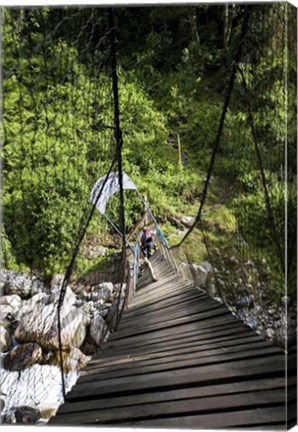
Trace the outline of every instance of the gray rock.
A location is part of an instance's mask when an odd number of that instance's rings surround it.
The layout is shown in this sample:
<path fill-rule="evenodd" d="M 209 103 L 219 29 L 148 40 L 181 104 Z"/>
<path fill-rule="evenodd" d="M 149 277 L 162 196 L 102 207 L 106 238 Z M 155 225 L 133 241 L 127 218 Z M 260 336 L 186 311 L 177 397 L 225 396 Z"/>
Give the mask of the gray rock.
<path fill-rule="evenodd" d="M 93 286 L 91 291 L 92 293 L 92 297 L 94 297 L 98 299 L 105 301 L 104 302 L 109 300 L 112 294 L 114 287 L 113 283 L 111 282 L 104 282 L 100 284 L 99 285 Z"/>
<path fill-rule="evenodd" d="M 14 310 L 12 306 L 4 304 L 5 305 L 0 305 L 0 322 L 3 323 L 5 319 L 6 320 L 9 315 L 12 315 Z"/>
<path fill-rule="evenodd" d="M 268 314 L 271 315 L 275 315 L 277 311 L 276 310 L 275 308 L 269 308 L 268 310 Z"/>
<path fill-rule="evenodd" d="M 36 315 L 37 311 L 42 311 L 43 307 L 51 303 L 51 296 L 45 293 L 40 293 L 33 296 L 28 300 L 23 300 L 19 309 L 17 312 L 16 318 L 20 321 L 29 314 L 33 314 Z"/>
<path fill-rule="evenodd" d="M 14 310 L 19 308 L 21 305 L 22 300 L 20 296 L 15 294 L 16 295 L 9 295 L 0 297 L 0 305 L 7 305 L 11 306 Z"/>
<path fill-rule="evenodd" d="M 38 293 L 43 292 L 45 288 L 42 282 L 35 277 L 31 277 L 31 278 L 24 274 L 19 272 L 8 270 L 2 270 L 0 273 L 1 282 L 0 285 L 0 289 L 2 289 L 5 295 L 13 295 L 17 294 L 23 299 L 27 299 Z"/>
<path fill-rule="evenodd" d="M 219 284 L 220 285 L 223 287 L 225 286 L 225 283 L 222 279 L 218 278 L 217 281 Z"/>
<path fill-rule="evenodd" d="M 30 313 L 22 314 L 22 319 L 15 331 L 15 337 L 18 342 L 38 342 L 43 348 L 58 350 L 59 345 L 58 328 L 57 311 L 59 296 L 59 290 L 55 290 L 53 293 L 54 302 L 40 307 L 33 307 Z M 86 332 L 86 319 L 80 310 L 75 305 L 77 300 L 75 294 L 67 287 L 65 298 L 61 310 L 61 338 L 63 350 L 71 347 L 80 346 L 85 338 Z"/>
<path fill-rule="evenodd" d="M 56 274 L 52 277 L 51 282 L 51 287 L 57 286 L 61 286 L 63 282 L 64 278 L 64 274 Z"/>
<path fill-rule="evenodd" d="M 105 320 L 98 314 L 96 314 L 93 318 L 90 325 L 90 334 L 96 345 L 99 346 L 104 340 L 108 331 L 108 329 Z"/>
<path fill-rule="evenodd" d="M 251 308 L 253 304 L 253 300 L 252 296 L 246 294 L 242 296 L 241 296 L 236 299 L 237 305 L 239 307 L 247 307 Z"/>
<path fill-rule="evenodd" d="M 204 261 L 202 264 L 202 267 L 205 268 L 207 272 L 211 272 L 212 270 L 212 266 L 208 261 Z"/>
<path fill-rule="evenodd" d="M 15 413 L 16 422 L 18 423 L 22 423 L 31 424 L 36 423 L 41 417 L 41 415 L 38 409 L 28 406 L 23 406 L 16 408 Z"/>
<path fill-rule="evenodd" d="M 90 258 L 95 259 L 99 257 L 100 256 L 105 257 L 107 253 L 107 248 L 106 248 L 102 246 L 93 246 L 93 247 L 88 249 L 88 254 L 86 255 Z"/>
<path fill-rule="evenodd" d="M 1 424 L 15 424 L 16 422 L 16 417 L 14 412 L 10 412 L 6 414 L 1 417 Z"/>
<path fill-rule="evenodd" d="M 95 313 L 96 309 L 95 302 L 93 301 L 88 301 L 83 304 L 80 309 L 81 311 L 88 315 L 93 315 Z"/>
<path fill-rule="evenodd" d="M 1 350 L 2 352 L 6 352 L 9 351 L 12 347 L 12 339 L 8 330 L 4 326 L 0 325 L 0 344 Z"/>
<path fill-rule="evenodd" d="M 211 297 L 215 297 L 219 294 L 215 285 L 216 284 L 209 284 L 211 285 L 207 285 L 207 291 Z"/>
<path fill-rule="evenodd" d="M 181 223 L 187 227 L 191 227 L 193 224 L 195 220 L 195 217 L 188 216 L 184 216 L 181 220 Z"/>
<path fill-rule="evenodd" d="M 196 265 L 196 264 L 181 263 L 180 268 L 180 270 L 185 278 L 189 280 L 193 280 L 195 284 L 195 285 L 200 286 L 205 284 L 207 278 L 208 272 L 205 267 Z"/>
<path fill-rule="evenodd" d="M 97 312 L 97 314 L 104 318 L 105 317 L 107 316 L 109 309 L 107 308 L 101 308 L 103 309 L 98 309 Z"/>
<path fill-rule="evenodd" d="M 267 337 L 271 339 L 274 338 L 275 334 L 275 333 L 274 329 L 270 328 L 269 327 L 266 331 L 266 333 Z"/>
<path fill-rule="evenodd" d="M 86 356 L 79 348 L 75 347 L 68 351 L 62 351 L 63 367 L 63 372 L 67 373 L 78 370 L 86 366 L 87 363 L 91 360 L 91 356 Z M 50 361 L 50 364 L 60 367 L 60 352 L 56 351 Z"/>
<path fill-rule="evenodd" d="M 32 366 L 37 363 L 41 363 L 43 358 L 42 351 L 41 347 L 36 343 L 28 343 L 19 346 L 15 349 L 9 352 L 4 358 L 3 362 L 4 368 L 13 371 L 21 371 Z"/>
<path fill-rule="evenodd" d="M 238 260 L 235 256 L 231 256 L 233 257 L 230 257 L 230 262 L 232 262 L 237 264 L 240 262 Z"/>

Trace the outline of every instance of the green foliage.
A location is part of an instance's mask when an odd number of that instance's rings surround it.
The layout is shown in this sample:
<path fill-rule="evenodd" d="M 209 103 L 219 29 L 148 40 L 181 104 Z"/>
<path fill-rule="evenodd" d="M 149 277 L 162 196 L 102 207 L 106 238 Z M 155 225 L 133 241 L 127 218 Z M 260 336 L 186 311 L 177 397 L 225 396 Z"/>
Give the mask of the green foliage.
<path fill-rule="evenodd" d="M 5 79 L 3 123 L 4 135 L 3 161 L 4 183 L 3 192 L 4 230 L 3 240 L 4 264 L 9 267 L 23 266 L 49 274 L 65 270 L 90 207 L 89 198 L 90 189 L 98 178 L 106 173 L 115 154 L 114 119 L 110 66 L 105 56 L 110 39 L 98 43 L 107 26 L 107 17 L 101 8 L 94 9 L 91 19 L 89 9 L 85 8 L 75 17 L 72 9 L 45 8 L 25 10 L 5 9 L 3 38 Z M 150 8 L 117 8 L 120 118 L 123 135 L 123 169 L 134 181 L 142 195 L 147 198 L 153 212 L 172 246 L 180 241 L 187 230 L 173 222 L 186 215 L 196 216 L 198 209 L 223 107 L 224 98 L 241 26 L 242 6 L 229 8 L 228 23 L 222 6 L 196 5 L 192 6 Z M 240 73 L 238 73 L 226 116 L 224 128 L 203 213 L 205 235 L 218 266 L 233 253 L 242 254 L 241 244 L 245 242 L 245 259 L 257 262 L 264 258 L 268 264 L 262 278 L 273 281 L 275 295 L 281 296 L 283 283 L 265 202 L 256 147 L 257 143 L 261 156 L 277 230 L 281 244 L 285 233 L 284 207 L 287 202 L 289 237 L 296 238 L 296 189 L 294 185 L 296 176 L 295 59 L 284 48 L 283 20 L 272 26 L 272 12 L 281 17 L 287 5 L 255 5 L 245 46 L 243 62 L 240 66 L 246 81 L 250 103 L 248 108 Z M 91 258 L 87 251 L 91 244 L 108 244 L 108 255 L 115 252 L 120 243 L 110 227 L 98 213 L 90 226 L 76 264 L 77 274 L 96 270 L 106 263 L 106 257 Z M 201 232 L 196 228 L 179 251 L 180 259 L 198 263 L 209 259 Z M 143 213 L 143 206 L 135 191 L 125 191 L 126 230 L 129 234 Z M 120 203 L 118 194 L 108 203 L 107 214 L 119 226 Z M 288 131 L 288 191 L 285 195 L 284 141 Z M 172 139 L 179 132 L 185 162 L 183 168 L 179 163 L 177 143 Z M 292 288 L 296 266 L 289 263 Z M 284 86 L 286 65 L 288 69 L 288 88 Z M 252 133 L 250 113 L 252 115 L 255 137 Z M 61 14 L 67 18 L 60 27 Z M 240 246 L 233 245 L 236 238 Z"/>
<path fill-rule="evenodd" d="M 80 225 L 87 205 L 90 187 L 100 172 L 98 157 L 94 162 L 94 145 L 100 138 L 106 139 L 100 145 L 105 154 L 110 146 L 104 131 L 99 134 L 93 129 L 91 112 L 97 107 L 97 100 L 93 97 L 98 89 L 98 82 L 89 76 L 85 66 L 79 63 L 76 49 L 68 46 L 64 41 L 60 40 L 56 43 L 47 47 L 47 59 L 42 51 L 28 58 L 23 58 L 15 73 L 11 74 L 4 82 L 5 99 L 4 104 L 3 125 L 5 133 L 4 158 L 4 199 L 3 203 L 5 227 L 16 260 L 19 264 L 23 263 L 33 269 L 43 270 L 50 274 L 64 269 L 69 260 L 70 253 L 78 236 Z M 9 34 L 4 39 L 5 66 L 12 67 L 13 51 L 23 42 L 18 39 L 18 33 Z M 59 68 L 55 68 L 52 73 L 44 79 L 39 79 L 46 67 L 59 57 Z M 32 38 L 35 42 L 41 37 L 40 33 L 33 33 Z M 6 23 L 7 30 L 13 29 L 9 18 Z M 68 73 L 68 80 L 60 80 L 64 73 Z M 102 86 L 108 87 L 103 75 L 101 82 Z M 105 168 L 108 160 L 100 165 Z M 20 23 L 19 29 L 20 35 L 23 30 Z M 86 110 L 86 98 L 89 94 L 88 102 Z M 93 159 L 89 160 L 89 154 L 93 154 Z"/>
<path fill-rule="evenodd" d="M 4 227 L 2 225 L 1 244 L 0 257 L 1 267 L 13 269 L 17 269 L 18 268 L 12 251 L 12 247 L 10 242 L 5 232 Z"/>
<path fill-rule="evenodd" d="M 220 205 L 215 208 L 211 208 L 210 210 L 204 219 L 204 221 L 212 222 L 212 224 L 216 226 L 219 230 L 224 232 L 227 234 L 231 234 L 237 231 L 237 220 L 235 216 L 230 209 L 223 205 Z"/>

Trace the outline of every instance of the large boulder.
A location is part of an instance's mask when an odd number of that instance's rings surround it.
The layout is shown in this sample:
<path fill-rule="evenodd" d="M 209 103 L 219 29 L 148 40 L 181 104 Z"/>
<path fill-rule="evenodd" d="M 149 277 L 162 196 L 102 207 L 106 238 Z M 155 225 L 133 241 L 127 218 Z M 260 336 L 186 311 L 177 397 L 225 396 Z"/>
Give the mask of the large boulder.
<path fill-rule="evenodd" d="M 97 285 L 93 286 L 91 290 L 91 294 L 92 298 L 95 298 L 102 301 L 103 302 L 109 301 L 111 297 L 113 292 L 114 286 L 112 282 L 104 282 Z"/>
<path fill-rule="evenodd" d="M 183 218 L 182 216 L 181 222 L 184 226 L 189 227 L 191 227 L 193 224 L 195 220 L 195 218 L 190 216 L 184 216 Z"/>
<path fill-rule="evenodd" d="M 195 264 L 181 263 L 180 268 L 180 270 L 185 278 L 189 280 L 192 280 L 196 286 L 200 286 L 205 284 L 208 274 L 208 272 L 205 267 L 201 266 Z"/>
<path fill-rule="evenodd" d="M 40 314 L 44 307 L 45 306 L 51 303 L 51 296 L 45 293 L 38 293 L 31 297 L 30 299 L 22 301 L 19 310 L 17 311 L 16 318 L 19 322 L 20 321 L 25 317 L 28 315 L 32 315 L 32 314 L 36 315 L 39 310 Z"/>
<path fill-rule="evenodd" d="M 53 276 L 51 280 L 51 287 L 60 286 L 61 286 L 64 280 L 65 275 L 63 274 L 57 274 L 53 275 Z"/>
<path fill-rule="evenodd" d="M 84 313 L 86 317 L 88 323 L 90 323 L 92 318 L 95 314 L 99 314 L 103 317 L 107 315 L 108 311 L 108 309 L 105 304 L 100 303 L 102 302 L 92 301 L 87 301 L 89 302 L 85 302 L 80 308 L 80 311 Z"/>
<path fill-rule="evenodd" d="M 88 356 L 91 356 L 95 354 L 98 348 L 98 347 L 89 332 L 87 334 L 86 340 L 85 338 L 84 342 L 80 348 L 80 351 L 84 354 Z"/>
<path fill-rule="evenodd" d="M 22 301 L 21 297 L 19 295 L 13 294 L 15 295 L 8 295 L 0 297 L 0 305 L 7 305 L 11 306 L 14 310 L 20 308 Z"/>
<path fill-rule="evenodd" d="M 13 371 L 21 371 L 32 366 L 37 363 L 41 363 L 43 359 L 42 348 L 36 343 L 27 343 L 19 346 L 15 349 L 9 352 L 4 358 L 3 362 L 4 368 Z"/>
<path fill-rule="evenodd" d="M 90 325 L 90 334 L 96 345 L 99 346 L 103 343 L 106 338 L 108 334 L 108 328 L 105 321 L 100 314 L 96 314 L 93 318 Z"/>
<path fill-rule="evenodd" d="M 1 419 L 1 424 L 15 424 L 16 422 L 16 420 L 15 413 L 11 411 L 6 414 L 2 415 L 0 421 Z"/>
<path fill-rule="evenodd" d="M 7 328 L 8 326 L 9 328 L 13 319 L 13 314 L 14 310 L 12 306 L 8 305 L 0 305 L 0 324 Z"/>
<path fill-rule="evenodd" d="M 2 325 L 0 325 L 0 344 L 1 350 L 2 352 L 6 352 L 9 351 L 12 347 L 12 340 L 9 331 Z"/>
<path fill-rule="evenodd" d="M 2 270 L 0 273 L 0 288 L 5 295 L 13 295 L 17 294 L 23 299 L 27 299 L 38 293 L 43 292 L 45 289 L 44 284 L 35 277 L 29 277 L 22 273 L 16 271 L 6 270 Z"/>
<path fill-rule="evenodd" d="M 18 342 L 37 342 L 44 348 L 56 350 L 59 348 L 58 321 L 58 311 L 59 293 L 57 289 L 53 294 L 53 303 L 46 304 L 42 303 L 40 308 L 35 306 L 29 313 L 22 316 L 22 319 L 15 332 L 15 337 Z M 79 309 L 75 305 L 77 300 L 75 294 L 67 287 L 64 301 L 61 308 L 60 318 L 61 332 L 61 341 L 63 349 L 69 349 L 72 347 L 79 347 L 84 341 L 86 334 L 86 319 Z"/>
<path fill-rule="evenodd" d="M 40 411 L 38 409 L 28 406 L 20 406 L 15 409 L 15 413 L 16 422 L 19 423 L 33 424 L 37 422 L 41 417 Z"/>
<path fill-rule="evenodd" d="M 106 315 L 105 320 L 108 326 L 108 328 L 114 330 L 116 327 L 122 311 L 124 307 L 125 297 L 125 292 L 126 284 L 123 284 L 123 288 L 121 292 L 117 296 L 114 300 L 114 301 L 109 308 L 107 316 Z"/>
<path fill-rule="evenodd" d="M 62 351 L 63 367 L 63 369 L 64 373 L 68 373 L 72 371 L 76 371 L 85 367 L 87 363 L 91 360 L 91 356 L 86 356 L 79 348 L 75 347 L 69 352 L 67 351 Z M 60 368 L 60 351 L 56 351 L 54 356 L 52 358 L 50 363 L 53 365 L 59 366 Z"/>

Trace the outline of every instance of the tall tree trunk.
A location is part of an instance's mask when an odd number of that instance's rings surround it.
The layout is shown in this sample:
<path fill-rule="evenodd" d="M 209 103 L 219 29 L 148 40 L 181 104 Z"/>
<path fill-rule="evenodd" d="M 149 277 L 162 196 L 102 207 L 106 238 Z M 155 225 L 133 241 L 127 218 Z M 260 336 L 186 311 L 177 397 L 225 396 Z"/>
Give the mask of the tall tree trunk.
<path fill-rule="evenodd" d="M 229 5 L 228 3 L 224 5 L 224 36 L 223 34 L 224 40 L 224 49 L 227 50 L 228 45 L 228 41 L 229 23 Z"/>
<path fill-rule="evenodd" d="M 189 19 L 192 35 L 192 40 L 197 43 L 199 43 L 199 35 L 197 27 L 196 7 L 196 6 L 194 6 L 190 8 L 190 14 Z"/>
<path fill-rule="evenodd" d="M 224 36 L 223 34 L 224 42 L 224 49 L 227 50 L 228 48 L 229 41 L 232 27 L 232 23 L 233 19 L 235 5 L 233 4 L 232 4 L 230 9 L 229 5 L 230 6 L 227 2 L 224 6 Z"/>

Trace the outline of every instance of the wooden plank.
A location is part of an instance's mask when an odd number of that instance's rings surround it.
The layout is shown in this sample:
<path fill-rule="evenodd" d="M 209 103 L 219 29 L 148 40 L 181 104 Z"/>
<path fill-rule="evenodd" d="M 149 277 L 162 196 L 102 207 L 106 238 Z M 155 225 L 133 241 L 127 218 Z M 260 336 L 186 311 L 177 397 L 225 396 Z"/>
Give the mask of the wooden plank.
<path fill-rule="evenodd" d="M 147 333 L 147 341 L 153 340 L 164 340 L 172 338 L 182 338 L 189 336 L 193 336 L 194 334 L 201 335 L 209 333 L 215 333 L 223 330 L 235 328 L 244 329 L 249 329 L 249 327 L 245 325 L 240 321 L 235 321 L 235 319 L 225 319 L 221 322 L 217 323 L 213 322 L 208 326 L 202 327 L 202 328 L 195 325 L 191 325 L 190 327 L 186 324 L 177 327 L 174 333 L 171 329 L 159 330 L 152 332 Z M 135 333 L 131 333 L 131 335 L 125 338 L 120 337 L 120 332 L 116 332 L 111 334 L 109 339 L 106 344 L 110 346 L 111 345 L 119 345 L 119 341 L 122 344 L 134 343 L 134 345 L 139 342 L 143 341 L 143 336 L 135 335 Z"/>
<path fill-rule="evenodd" d="M 284 356 L 274 356 L 274 362 L 270 361 L 266 358 L 251 359 L 250 362 L 239 360 L 228 363 L 187 368 L 174 371 L 157 372 L 139 376 L 132 380 L 131 377 L 123 377 L 114 379 L 97 381 L 94 377 L 92 380 L 81 382 L 81 378 L 69 396 L 68 400 L 86 397 L 92 399 L 95 394 L 116 394 L 124 391 L 129 392 L 142 390 L 159 391 L 166 387 L 176 388 L 179 386 L 194 385 L 210 383 L 219 383 L 221 381 L 245 379 L 266 376 L 273 374 L 284 374 Z"/>
<path fill-rule="evenodd" d="M 144 331 L 147 335 L 147 339 L 168 338 L 177 334 L 177 337 L 183 337 L 183 335 L 188 335 L 192 336 L 195 334 L 201 335 L 218 331 L 224 328 L 237 328 L 247 332 L 252 331 L 252 329 L 240 321 L 228 314 L 223 314 L 217 315 L 217 308 L 210 318 L 210 320 L 205 320 L 201 321 L 196 319 L 190 318 L 191 321 L 184 320 L 180 323 L 173 319 L 174 324 L 171 326 L 165 326 L 165 329 L 156 322 L 156 327 L 154 328 L 154 323 L 150 323 L 149 331 Z M 126 343 L 133 340 L 137 342 L 143 340 L 143 335 L 132 331 L 130 332 L 125 327 L 116 333 L 112 333 L 110 338 L 107 344 L 119 342 Z M 137 321 L 135 321 L 137 325 L 141 324 Z M 142 329 L 146 330 L 145 324 Z"/>
<path fill-rule="evenodd" d="M 216 413 L 228 410 L 256 408 L 260 409 L 262 407 L 278 405 L 284 405 L 284 389 L 270 390 L 259 392 L 238 393 L 237 395 L 229 395 L 215 396 L 211 398 L 196 398 L 176 401 L 141 404 L 130 407 L 130 406 L 113 408 L 101 409 L 100 406 L 96 409 L 77 413 L 72 413 L 70 421 L 74 424 L 78 423 L 83 424 L 90 423 L 107 424 L 120 423 L 137 419 L 138 422 L 143 419 L 182 415 L 184 416 L 204 414 L 212 412 Z M 70 416 L 68 414 L 60 415 L 60 421 Z"/>
<path fill-rule="evenodd" d="M 164 322 L 157 323 L 156 325 L 152 324 L 147 326 L 143 326 L 142 328 L 135 327 L 134 331 L 137 335 L 149 331 L 154 331 L 158 329 L 175 326 L 181 324 L 195 322 L 199 322 L 205 320 L 211 319 L 218 316 L 229 315 L 228 310 L 219 307 L 211 312 L 205 313 L 200 313 L 194 314 L 190 316 L 183 317 L 176 319 L 171 319 Z M 131 334 L 132 328 L 128 329 L 123 327 L 121 330 L 122 335 Z"/>
<path fill-rule="evenodd" d="M 121 352 L 113 352 L 109 349 L 106 356 L 99 355 L 91 360 L 88 365 L 89 368 L 94 364 L 97 368 L 116 365 L 119 362 L 127 361 L 131 362 L 134 358 L 136 362 L 138 358 L 158 361 L 162 361 L 166 357 L 171 357 L 171 355 L 179 356 L 183 357 L 185 354 L 199 357 L 209 352 L 212 356 L 212 350 L 218 350 L 221 352 L 233 352 L 257 349 L 261 351 L 265 354 L 267 350 L 273 349 L 280 353 L 280 349 L 273 345 L 268 345 L 266 341 L 253 339 L 245 340 L 241 339 L 223 340 L 215 344 L 210 341 L 205 341 L 205 343 L 194 345 L 189 345 L 185 347 L 178 346 L 172 347 L 165 351 L 159 350 L 154 350 L 146 352 L 142 351 L 138 352 L 132 351 L 128 354 Z"/>
<path fill-rule="evenodd" d="M 177 310 L 170 313 L 164 312 L 162 311 L 154 316 L 148 316 L 145 314 L 133 323 L 126 325 L 122 327 L 121 331 L 126 333 L 130 331 L 135 331 L 136 325 L 144 329 L 150 328 L 154 328 L 160 324 L 165 324 L 170 321 L 177 321 L 184 318 L 185 322 L 190 321 L 195 317 L 206 318 L 208 315 L 211 316 L 213 312 L 218 310 L 222 313 L 227 313 L 225 310 L 221 309 L 220 305 L 213 305 L 202 309 L 197 306 L 193 307 L 188 310 L 182 309 Z"/>
<path fill-rule="evenodd" d="M 250 410 L 241 410 L 233 412 L 225 412 L 206 414 L 166 418 L 159 418 L 137 421 L 125 422 L 125 426 L 142 427 L 165 428 L 212 429 L 222 429 L 230 427 L 249 427 L 256 425 L 262 430 L 263 425 L 271 425 L 272 423 L 281 427 L 285 427 L 285 412 L 284 405 L 274 406 L 276 407 L 262 408 L 253 408 Z"/>
<path fill-rule="evenodd" d="M 106 358 L 102 358 L 94 359 L 88 364 L 88 369 L 90 369 L 94 366 L 99 368 L 105 365 L 111 364 L 111 366 L 118 363 L 121 368 L 127 362 L 140 361 L 144 361 L 149 360 L 153 362 L 155 358 L 161 362 L 168 357 L 172 356 L 176 356 L 177 358 L 185 356 L 191 356 L 192 354 L 195 356 L 199 356 L 206 353 L 211 348 L 205 345 L 198 345 L 198 346 L 183 348 L 178 347 L 178 348 L 166 351 L 157 351 L 133 353 L 127 355 L 122 353 L 115 356 L 111 355 Z M 235 344 L 235 341 L 225 341 L 221 343 L 216 345 L 218 349 L 222 350 L 224 352 L 227 350 L 232 350 L 237 351 L 241 350 L 241 345 L 239 349 L 238 340 Z M 252 341 L 248 344 L 241 341 L 242 346 L 248 346 L 247 350 L 251 347 L 257 347 L 258 342 Z M 266 351 L 266 345 L 262 351 L 265 355 Z"/>
<path fill-rule="evenodd" d="M 190 316 L 196 313 L 201 313 L 210 311 L 221 307 L 219 303 L 202 304 L 194 302 L 195 303 L 186 304 L 185 302 L 181 302 L 180 305 L 176 306 L 172 308 L 165 308 L 157 309 L 153 312 L 148 313 L 146 312 L 136 317 L 135 321 L 130 320 L 128 321 L 124 321 L 122 327 L 128 329 L 134 327 L 137 321 L 140 325 L 143 323 L 147 325 L 152 323 L 156 323 L 161 322 L 162 318 L 167 319 L 173 318 L 177 318 L 181 316 L 187 316 L 188 313 Z"/>
<path fill-rule="evenodd" d="M 185 292 L 191 289 L 194 289 L 193 284 L 185 281 L 181 278 L 176 276 L 176 275 L 172 273 L 170 274 L 166 274 L 162 276 L 157 275 L 160 279 L 156 282 L 152 282 L 145 287 L 141 289 L 137 288 L 137 294 L 132 300 L 133 305 L 152 299 L 160 298 L 164 296 L 174 294 L 174 293 Z"/>
<path fill-rule="evenodd" d="M 245 333 L 243 336 L 236 333 L 233 335 L 227 335 L 216 338 L 203 339 L 193 342 L 183 342 L 179 344 L 167 346 L 161 345 L 154 345 L 146 347 L 139 347 L 137 346 L 133 349 L 130 348 L 126 350 L 113 349 L 113 351 L 108 350 L 99 354 L 92 360 L 90 364 L 94 361 L 119 356 L 134 356 L 138 354 L 160 354 L 169 355 L 173 354 L 194 352 L 204 350 L 210 348 L 210 341 L 218 347 L 225 347 L 236 346 L 240 343 L 247 343 L 258 342 L 261 340 L 258 335 L 251 333 Z"/>
<path fill-rule="evenodd" d="M 177 356 L 168 356 L 168 361 L 164 362 L 159 362 L 151 364 L 141 364 L 140 366 L 134 362 L 133 366 L 130 362 L 129 367 L 128 367 L 117 372 L 113 367 L 111 372 L 106 371 L 102 375 L 102 380 L 113 379 L 118 377 L 129 376 L 136 377 L 142 374 L 147 374 L 152 372 L 171 371 L 171 370 L 175 371 L 193 366 L 202 366 L 220 364 L 226 363 L 238 359 L 246 359 L 249 361 L 253 358 L 255 358 L 267 356 L 268 359 L 273 359 L 273 355 L 280 355 L 280 351 L 276 348 L 270 346 L 265 352 L 259 349 L 251 350 L 228 352 L 224 352 L 216 349 L 211 350 L 210 354 L 207 352 L 199 357 L 191 354 L 183 356 L 183 360 Z M 80 382 L 82 383 L 84 379 L 88 380 L 91 375 L 97 375 L 97 380 L 101 380 L 96 367 L 94 368 L 87 368 L 89 373 L 81 377 Z"/>
<path fill-rule="evenodd" d="M 248 328 L 248 327 L 238 320 L 231 314 L 227 314 L 208 320 L 202 322 L 201 321 L 199 327 L 196 321 L 189 323 L 183 323 L 174 325 L 170 327 L 164 328 L 155 329 L 151 332 L 151 336 L 156 337 L 165 335 L 169 335 L 177 333 L 181 334 L 184 331 L 198 331 L 198 332 L 210 329 L 214 329 L 229 323 L 237 323 L 242 325 L 243 327 Z M 107 345 L 112 341 L 118 340 L 123 341 L 127 338 L 138 338 L 142 339 L 143 335 L 139 335 L 134 332 L 129 333 L 125 336 L 120 329 L 116 332 L 111 334 L 109 340 L 106 345 Z M 149 335 L 147 333 L 147 338 Z"/>
<path fill-rule="evenodd" d="M 209 299 L 204 296 L 200 295 L 192 290 L 183 293 L 179 293 L 171 296 L 166 299 L 156 299 L 156 302 L 145 303 L 140 306 L 134 306 L 130 305 L 124 314 L 122 322 L 123 324 L 132 320 L 134 320 L 145 313 L 149 314 L 162 309 L 169 309 L 179 306 L 181 307 L 181 302 L 185 306 L 191 302 L 194 304 L 200 303 L 200 305 L 207 304 L 211 303 Z"/>
<path fill-rule="evenodd" d="M 185 283 L 176 281 L 172 276 L 171 278 L 162 282 L 162 285 L 158 286 L 158 281 L 153 288 L 152 285 L 149 286 L 150 290 L 148 293 L 146 292 L 141 293 L 132 298 L 130 303 L 130 307 L 142 307 L 145 303 L 150 304 L 157 303 L 161 298 L 165 299 L 174 297 L 176 295 L 181 295 L 182 293 L 186 293 L 191 292 L 196 293 L 196 291 L 191 284 L 186 285 Z"/>
<path fill-rule="evenodd" d="M 245 343 L 234 345 L 226 345 L 223 347 L 217 346 L 217 349 L 213 346 L 209 349 L 206 347 L 200 347 L 188 352 L 183 351 L 183 352 L 178 351 L 178 350 L 168 354 L 159 352 L 146 354 L 142 353 L 129 355 L 129 356 L 120 354 L 120 355 L 103 359 L 99 358 L 94 360 L 88 364 L 88 370 L 81 372 L 82 376 L 96 368 L 99 374 L 103 371 L 107 372 L 112 369 L 115 373 L 119 370 L 123 371 L 130 368 L 130 365 L 133 363 L 135 367 L 141 365 L 150 365 L 166 363 L 171 361 L 175 357 L 178 362 L 182 359 L 186 358 L 190 359 L 195 358 L 203 358 L 207 356 L 213 357 L 213 351 L 217 350 L 219 353 L 236 352 L 247 350 L 249 351 L 257 349 L 259 352 L 263 347 L 263 354 L 267 353 L 268 346 L 262 341 L 259 342 Z M 278 350 L 278 348 L 272 346 L 272 349 Z"/>
<path fill-rule="evenodd" d="M 200 398 L 241 393 L 249 392 L 280 389 L 285 389 L 285 377 L 271 378 L 254 380 L 250 381 L 242 381 L 231 383 L 227 383 L 216 385 L 183 388 L 175 390 L 165 390 L 160 392 L 132 394 L 109 398 L 100 398 L 92 400 L 73 402 L 68 402 L 60 407 L 58 414 L 63 413 L 69 413 L 87 410 L 121 407 L 130 406 L 138 406 L 139 404 L 180 400 L 186 400 L 194 398 Z M 288 385 L 292 385 L 291 380 Z"/>
<path fill-rule="evenodd" d="M 144 338 L 144 334 L 141 338 L 135 338 L 132 334 L 132 337 L 124 339 L 120 346 L 119 341 L 120 340 L 108 342 L 105 346 L 106 349 L 111 350 L 116 350 L 119 348 L 120 350 L 127 349 L 131 349 L 133 350 L 137 347 L 147 347 L 151 345 L 162 344 L 164 345 L 168 343 L 172 345 L 176 343 L 181 343 L 199 340 L 209 340 L 218 337 L 227 335 L 231 335 L 236 333 L 240 336 L 244 334 L 252 333 L 248 329 L 240 325 L 236 326 L 234 322 L 232 325 L 227 326 L 220 329 L 217 328 L 212 330 L 207 329 L 201 332 L 197 330 L 197 331 L 186 332 L 185 334 L 178 333 L 173 335 L 168 335 L 156 337 L 154 333 L 148 333 Z"/>
<path fill-rule="evenodd" d="M 195 337 L 187 338 L 184 340 L 176 340 L 165 342 L 157 343 L 142 346 L 142 344 L 138 345 L 136 343 L 135 347 L 130 346 L 121 348 L 121 346 L 114 346 L 110 351 L 108 346 L 105 351 L 105 347 L 100 355 L 102 358 L 107 351 L 111 352 L 115 355 L 120 352 L 129 355 L 129 354 L 143 352 L 143 353 L 150 352 L 157 352 L 166 351 L 173 349 L 178 349 L 188 347 L 194 347 L 204 345 L 210 343 L 216 343 L 227 342 L 235 340 L 234 344 L 244 341 L 250 342 L 251 341 L 258 341 L 263 339 L 258 335 L 253 332 L 237 332 L 237 330 L 229 329 L 229 331 L 223 332 L 218 334 L 218 336 L 215 334 L 207 334 L 200 337 Z M 146 338 L 146 334 L 144 332 L 144 339 Z"/>

